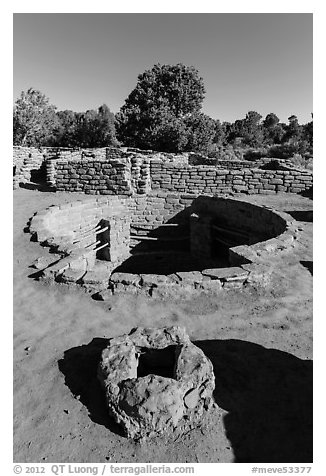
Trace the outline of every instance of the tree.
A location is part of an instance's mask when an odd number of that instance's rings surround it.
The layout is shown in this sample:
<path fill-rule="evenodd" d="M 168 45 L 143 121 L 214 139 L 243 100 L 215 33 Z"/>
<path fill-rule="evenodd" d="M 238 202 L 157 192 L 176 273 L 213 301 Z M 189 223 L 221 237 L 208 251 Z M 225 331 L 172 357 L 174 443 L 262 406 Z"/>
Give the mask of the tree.
<path fill-rule="evenodd" d="M 309 143 L 310 147 L 314 146 L 313 145 L 313 123 L 312 121 L 308 123 L 304 125 L 303 124 L 302 137 L 303 139 Z"/>
<path fill-rule="evenodd" d="M 215 134 L 213 139 L 213 143 L 217 145 L 221 145 L 224 144 L 226 137 L 226 124 L 228 124 L 224 122 L 222 125 L 219 120 L 215 120 Z"/>
<path fill-rule="evenodd" d="M 57 115 L 58 123 L 56 127 L 53 132 L 53 138 L 52 145 L 59 147 L 77 147 L 79 146 L 76 133 L 77 129 L 77 115 L 74 111 L 68 110 L 60 111 L 56 113 Z"/>
<path fill-rule="evenodd" d="M 279 123 L 279 119 L 277 115 L 273 113 L 268 113 L 270 114 L 267 114 L 263 122 L 263 124 L 264 128 L 268 129 L 272 129 L 273 128 Z"/>
<path fill-rule="evenodd" d="M 77 113 L 76 140 L 80 147 L 105 147 L 111 145 L 116 145 L 118 144 L 115 133 L 115 117 L 113 113 L 111 113 L 107 105 L 104 104 L 96 110 L 89 110 L 84 113 Z"/>
<path fill-rule="evenodd" d="M 53 145 L 64 147 L 105 147 L 111 145 L 119 145 L 115 133 L 115 117 L 106 104 L 104 104 L 96 110 L 91 110 L 81 113 L 77 113 L 67 110 L 57 112 L 59 123 L 54 132 L 54 140 Z"/>
<path fill-rule="evenodd" d="M 228 136 L 228 140 L 231 142 L 237 141 L 237 139 L 241 138 L 241 142 L 245 145 L 252 147 L 257 147 L 262 145 L 263 139 L 263 132 L 261 122 L 262 116 L 255 111 L 249 111 L 244 119 L 237 120 L 231 125 Z"/>
<path fill-rule="evenodd" d="M 249 146 L 256 147 L 261 146 L 263 141 L 263 133 L 261 123 L 262 116 L 255 111 L 249 111 L 246 116 L 244 123 L 244 143 Z"/>
<path fill-rule="evenodd" d="M 162 65 L 158 64 L 138 76 L 138 81 L 136 87 L 129 95 L 117 116 L 118 126 L 118 137 L 126 145 L 144 148 L 155 148 L 159 145 L 161 150 L 171 149 L 171 139 L 177 150 L 182 149 L 187 141 L 182 135 L 188 127 L 184 120 L 189 117 L 200 112 L 205 92 L 203 81 L 195 67 L 180 64 L 174 65 Z"/>
<path fill-rule="evenodd" d="M 287 127 L 286 125 L 286 130 L 285 134 L 283 138 L 283 142 L 288 142 L 295 143 L 299 141 L 301 137 L 302 132 L 302 128 L 299 123 L 298 120 L 297 116 L 293 115 L 291 115 L 288 119 L 289 123 Z"/>
<path fill-rule="evenodd" d="M 285 133 L 285 131 L 281 124 L 279 123 L 279 119 L 277 115 L 273 113 L 268 113 L 263 122 L 264 143 L 267 145 L 271 145 L 281 143 L 283 137 Z"/>
<path fill-rule="evenodd" d="M 216 135 L 216 123 L 213 119 L 206 115 L 201 113 L 196 113 L 185 118 L 185 123 L 187 130 L 187 143 L 184 150 L 198 152 L 207 153 L 211 146 Z"/>
<path fill-rule="evenodd" d="M 55 106 L 51 105 L 48 98 L 39 91 L 30 87 L 26 92 L 22 91 L 20 98 L 16 100 L 14 107 L 13 122 L 13 136 L 15 145 L 30 146 L 36 146 L 47 145 L 51 139 L 53 131 L 58 124 Z"/>

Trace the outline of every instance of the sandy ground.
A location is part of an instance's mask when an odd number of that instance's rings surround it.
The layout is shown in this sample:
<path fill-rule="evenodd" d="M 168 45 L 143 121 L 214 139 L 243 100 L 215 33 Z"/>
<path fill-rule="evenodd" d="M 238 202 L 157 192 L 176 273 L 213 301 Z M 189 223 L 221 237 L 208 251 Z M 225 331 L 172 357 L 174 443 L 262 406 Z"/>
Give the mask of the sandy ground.
<path fill-rule="evenodd" d="M 295 250 L 275 263 L 272 289 L 265 291 L 250 289 L 226 291 L 215 296 L 176 302 L 160 302 L 140 296 L 114 296 L 110 302 L 95 301 L 80 289 L 60 285 L 46 286 L 28 277 L 34 272 L 29 266 L 35 258 L 48 254 L 48 250 L 31 241 L 24 228 L 34 212 L 50 205 L 81 198 L 78 194 L 42 192 L 35 190 L 19 189 L 14 192 L 14 461 L 19 462 L 188 462 L 311 462 L 312 456 L 312 200 L 297 195 L 253 196 L 249 200 L 289 212 L 297 219 L 302 231 Z M 119 429 L 106 414 L 103 396 L 96 379 L 96 368 L 100 353 L 108 338 L 128 332 L 134 326 L 161 326 L 184 325 L 191 338 L 213 362 L 216 379 L 215 399 L 218 404 L 200 428 L 191 431 L 182 438 L 172 436 L 156 439 L 140 444 L 121 436 Z"/>

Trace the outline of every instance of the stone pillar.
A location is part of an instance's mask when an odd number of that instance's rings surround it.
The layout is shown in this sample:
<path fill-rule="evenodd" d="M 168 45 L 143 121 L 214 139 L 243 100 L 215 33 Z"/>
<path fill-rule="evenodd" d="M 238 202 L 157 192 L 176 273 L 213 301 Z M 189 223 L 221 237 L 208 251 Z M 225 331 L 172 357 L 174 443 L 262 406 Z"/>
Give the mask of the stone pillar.
<path fill-rule="evenodd" d="M 48 157 L 46 160 L 46 181 L 47 185 L 54 186 L 55 186 L 56 182 L 55 178 L 56 170 L 56 157 Z"/>
<path fill-rule="evenodd" d="M 101 228 L 108 227 L 107 230 L 97 235 L 96 240 L 101 242 L 96 246 L 100 246 L 106 243 L 109 245 L 97 251 L 97 258 L 99 259 L 120 263 L 128 257 L 130 253 L 130 221 L 128 217 L 113 217 L 109 220 L 102 219 L 100 223 Z"/>

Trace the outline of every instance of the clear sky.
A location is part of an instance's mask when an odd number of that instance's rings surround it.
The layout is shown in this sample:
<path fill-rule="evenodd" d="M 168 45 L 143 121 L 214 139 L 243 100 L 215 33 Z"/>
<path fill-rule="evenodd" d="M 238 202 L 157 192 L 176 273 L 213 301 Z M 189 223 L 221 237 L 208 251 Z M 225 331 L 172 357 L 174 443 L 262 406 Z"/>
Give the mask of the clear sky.
<path fill-rule="evenodd" d="M 118 111 L 136 84 L 138 75 L 156 63 L 167 64 L 182 63 L 195 66 L 204 80 L 206 94 L 202 111 L 220 121 L 233 121 L 244 117 L 249 110 L 255 110 L 264 116 L 273 111 L 284 123 L 291 114 L 297 115 L 301 124 L 311 120 L 312 102 L 313 21 L 312 14 L 304 13 L 179 13 L 128 14 L 108 13 L 15 13 L 14 18 L 14 100 L 19 96 L 21 91 L 33 87 L 42 91 L 58 109 L 71 109 L 78 112 L 96 108 L 105 102 L 114 113 Z"/>

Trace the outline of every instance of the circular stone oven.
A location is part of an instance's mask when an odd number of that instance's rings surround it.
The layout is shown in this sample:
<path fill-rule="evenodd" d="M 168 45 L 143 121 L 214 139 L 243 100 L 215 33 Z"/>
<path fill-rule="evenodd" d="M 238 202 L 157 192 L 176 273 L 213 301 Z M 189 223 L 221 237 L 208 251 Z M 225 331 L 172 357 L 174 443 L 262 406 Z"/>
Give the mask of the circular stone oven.
<path fill-rule="evenodd" d="M 105 299 L 113 293 L 125 292 L 140 293 L 158 297 L 190 296 L 194 291 L 217 292 L 222 288 L 235 287 L 248 283 L 265 283 L 275 257 L 293 247 L 298 232 L 294 220 L 288 215 L 270 208 L 230 198 L 201 196 L 171 193 L 152 194 L 145 196 L 127 197 L 112 196 L 87 199 L 49 208 L 35 214 L 30 223 L 30 231 L 36 240 L 51 247 L 53 262 L 38 261 L 33 265 L 39 269 L 38 276 L 45 280 L 80 285 L 100 298 Z"/>
<path fill-rule="evenodd" d="M 215 387 L 215 381 L 212 363 L 206 357 L 202 351 L 191 342 L 184 329 L 179 327 L 169 327 L 167 328 L 136 328 L 126 335 L 111 339 L 108 346 L 102 353 L 102 357 L 98 369 L 98 377 L 105 392 L 108 410 L 118 424 L 122 426 L 126 435 L 136 439 L 158 435 L 175 430 L 182 431 L 198 425 L 206 412 L 211 406 L 213 402 L 212 394 Z"/>

